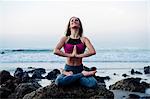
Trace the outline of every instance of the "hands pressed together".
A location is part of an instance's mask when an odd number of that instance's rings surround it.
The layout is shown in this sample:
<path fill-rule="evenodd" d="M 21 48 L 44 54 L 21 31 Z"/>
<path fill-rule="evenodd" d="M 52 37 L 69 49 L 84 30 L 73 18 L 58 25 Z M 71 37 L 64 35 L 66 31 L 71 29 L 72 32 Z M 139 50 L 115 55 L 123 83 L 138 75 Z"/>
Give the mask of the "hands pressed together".
<path fill-rule="evenodd" d="M 76 57 L 77 55 L 77 49 L 75 44 L 73 50 L 73 51 L 71 55 L 71 57 Z"/>
<path fill-rule="evenodd" d="M 79 54 L 77 54 L 77 48 L 75 44 L 74 46 L 72 54 L 71 52 L 71 57 L 75 57 L 79 58 Z"/>

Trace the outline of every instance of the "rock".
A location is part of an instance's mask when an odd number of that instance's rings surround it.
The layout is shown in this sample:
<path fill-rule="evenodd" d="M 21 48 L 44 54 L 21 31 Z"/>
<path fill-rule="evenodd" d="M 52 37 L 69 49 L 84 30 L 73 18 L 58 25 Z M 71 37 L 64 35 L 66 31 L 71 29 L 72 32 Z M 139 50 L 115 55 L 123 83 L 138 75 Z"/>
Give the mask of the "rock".
<path fill-rule="evenodd" d="M 81 99 L 79 98 L 88 99 L 93 99 L 106 98 L 113 99 L 114 97 L 114 96 L 113 92 L 112 92 L 108 90 L 104 87 L 100 86 L 102 87 L 99 86 L 95 89 L 83 88 L 85 87 L 78 86 L 66 87 L 62 87 L 58 86 L 53 83 L 51 85 L 41 88 L 40 88 L 37 90 L 25 95 L 23 98 L 24 99 L 69 99 L 67 98 L 72 99 Z"/>
<path fill-rule="evenodd" d="M 1 52 L 1 54 L 5 54 L 5 52 Z"/>
<path fill-rule="evenodd" d="M 35 71 L 39 71 L 41 74 L 45 74 L 46 72 L 47 71 L 43 68 L 36 68 Z"/>
<path fill-rule="evenodd" d="M 144 96 L 142 97 L 140 98 L 142 99 L 150 99 L 150 96 Z"/>
<path fill-rule="evenodd" d="M 105 86 L 106 87 L 104 80 L 110 80 L 110 77 L 109 76 L 103 77 L 98 76 L 94 76 L 94 77 L 97 81 L 99 86 Z"/>
<path fill-rule="evenodd" d="M 87 71 L 92 71 L 97 69 L 98 68 L 94 67 L 89 68 L 85 66 L 83 66 L 84 70 Z"/>
<path fill-rule="evenodd" d="M 7 96 L 11 94 L 11 90 L 7 88 L 3 87 L 1 87 L 0 90 L 0 98 L 3 99 L 9 97 Z"/>
<path fill-rule="evenodd" d="M 123 77 L 128 77 L 130 75 L 125 74 L 122 74 Z"/>
<path fill-rule="evenodd" d="M 129 94 L 129 95 L 128 99 L 140 99 L 140 96 L 135 94 Z"/>
<path fill-rule="evenodd" d="M 8 98 L 13 99 L 22 99 L 24 95 L 25 95 L 33 91 L 34 91 L 40 87 L 42 86 L 35 82 L 33 83 L 22 83 L 18 85 L 15 89 L 14 93 L 13 93 L 9 96 L 8 97 Z"/>
<path fill-rule="evenodd" d="M 118 75 L 115 73 L 113 73 L 113 75 Z"/>
<path fill-rule="evenodd" d="M 144 93 L 147 88 L 150 88 L 150 84 L 146 83 L 147 82 L 142 82 L 140 83 L 141 78 L 126 78 L 128 79 L 124 79 L 119 81 L 114 84 L 109 86 L 110 91 L 111 90 L 115 90 L 116 89 L 128 91 L 135 92 L 140 92 Z"/>
<path fill-rule="evenodd" d="M 142 75 L 144 73 L 138 72 L 140 71 L 135 71 L 135 74 L 141 74 Z"/>
<path fill-rule="evenodd" d="M 22 77 L 22 82 L 24 83 L 29 82 L 30 78 L 28 74 L 28 72 L 24 72 L 24 73 Z"/>
<path fill-rule="evenodd" d="M 150 66 L 146 66 L 148 67 L 144 67 L 144 73 L 146 74 L 150 74 Z"/>
<path fill-rule="evenodd" d="M 33 72 L 37 71 L 42 74 L 45 74 L 46 72 L 47 71 L 43 68 L 32 68 L 30 69 L 34 69 L 27 72 L 30 73 L 35 73 Z"/>
<path fill-rule="evenodd" d="M 3 84 L 2 83 L 1 87 L 7 88 L 12 92 L 13 92 L 17 85 L 15 82 L 15 80 L 8 80 Z"/>
<path fill-rule="evenodd" d="M 17 68 L 14 74 L 14 76 L 19 82 L 20 83 L 24 83 L 29 81 L 30 79 L 29 74 L 28 76 L 28 72 L 25 71 L 24 73 L 22 68 Z"/>
<path fill-rule="evenodd" d="M 33 73 L 32 77 L 30 78 L 35 79 L 43 79 L 44 78 L 39 70 L 35 70 Z"/>
<path fill-rule="evenodd" d="M 14 77 L 21 80 L 24 73 L 23 74 L 23 69 L 22 68 L 18 68 L 15 70 Z"/>
<path fill-rule="evenodd" d="M 134 71 L 134 69 L 131 69 L 131 73 L 132 75 L 137 74 L 142 74 L 142 73 L 138 71 Z"/>
<path fill-rule="evenodd" d="M 8 80 L 10 79 L 14 79 L 14 77 L 9 74 L 11 73 L 7 72 L 9 71 L 3 70 L 0 72 L 0 85 L 4 83 Z"/>
<path fill-rule="evenodd" d="M 57 69 L 52 70 L 51 72 L 49 72 L 47 76 L 44 77 L 49 80 L 53 80 L 57 78 L 57 77 L 60 73 L 61 72 Z"/>
<path fill-rule="evenodd" d="M 134 72 L 134 69 L 131 69 L 131 73 L 133 76 Z"/>

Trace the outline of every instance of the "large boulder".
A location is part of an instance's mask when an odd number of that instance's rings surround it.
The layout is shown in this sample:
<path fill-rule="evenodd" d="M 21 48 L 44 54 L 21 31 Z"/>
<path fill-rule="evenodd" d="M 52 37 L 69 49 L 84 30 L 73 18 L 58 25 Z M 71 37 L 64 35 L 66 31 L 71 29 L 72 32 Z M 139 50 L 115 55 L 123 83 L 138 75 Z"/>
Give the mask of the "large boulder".
<path fill-rule="evenodd" d="M 25 83 L 29 82 L 30 80 L 30 78 L 28 72 L 25 71 L 22 77 L 22 82 Z"/>
<path fill-rule="evenodd" d="M 0 98 L 3 99 L 7 98 L 9 94 L 10 95 L 11 94 L 11 90 L 7 88 L 3 87 L 1 87 L 0 90 Z"/>
<path fill-rule="evenodd" d="M 9 96 L 8 95 L 8 99 L 22 99 L 24 95 L 25 95 L 33 91 L 34 91 L 40 87 L 42 86 L 37 83 L 38 82 L 34 82 L 32 83 L 22 83 L 18 85 L 15 89 L 14 93 L 10 93 L 12 94 Z"/>
<path fill-rule="evenodd" d="M 39 70 L 35 70 L 33 73 L 32 77 L 30 78 L 35 79 L 44 79 L 44 78 Z"/>
<path fill-rule="evenodd" d="M 9 74 L 11 73 L 7 72 L 9 71 L 3 70 L 1 71 L 0 72 L 0 85 L 5 83 L 7 80 L 11 80 L 15 78 Z"/>
<path fill-rule="evenodd" d="M 146 66 L 148 67 L 144 67 L 144 73 L 146 74 L 150 74 L 150 66 Z"/>
<path fill-rule="evenodd" d="M 46 72 L 47 71 L 43 68 L 35 68 L 29 67 L 31 68 L 27 67 L 30 69 L 34 69 L 27 72 L 30 73 L 34 73 L 34 71 L 37 71 L 41 74 L 45 74 Z"/>
<path fill-rule="evenodd" d="M 113 92 L 112 92 L 108 90 L 104 87 L 103 86 L 99 86 L 95 89 L 83 88 L 85 87 L 79 86 L 63 87 L 58 86 L 53 83 L 51 85 L 41 88 L 40 88 L 37 90 L 25 95 L 23 98 L 24 99 L 57 99 L 55 98 L 62 99 L 67 99 L 65 98 L 73 99 L 82 98 L 89 99 L 102 98 L 106 98 L 113 99 L 114 97 L 114 96 Z"/>
<path fill-rule="evenodd" d="M 142 82 L 140 83 L 141 78 L 126 78 L 128 79 L 124 79 L 119 81 L 114 84 L 109 86 L 110 91 L 111 90 L 115 90 L 118 89 L 127 91 L 136 92 L 140 92 L 144 93 L 147 88 L 150 88 L 150 84 L 146 83 L 147 82 Z"/>
<path fill-rule="evenodd" d="M 23 69 L 18 67 L 15 71 L 14 76 L 16 78 L 21 80 L 24 73 L 23 74 Z"/>
<path fill-rule="evenodd" d="M 50 71 L 47 76 L 45 76 L 46 79 L 51 80 L 55 80 L 60 73 L 61 72 L 57 69 L 53 69 L 55 70 Z"/>

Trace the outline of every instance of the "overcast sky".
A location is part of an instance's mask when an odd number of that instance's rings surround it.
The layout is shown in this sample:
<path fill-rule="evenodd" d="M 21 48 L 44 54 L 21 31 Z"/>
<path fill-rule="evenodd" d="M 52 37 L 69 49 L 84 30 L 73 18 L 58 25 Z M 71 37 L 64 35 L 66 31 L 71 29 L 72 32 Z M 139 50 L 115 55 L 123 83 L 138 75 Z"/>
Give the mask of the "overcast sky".
<path fill-rule="evenodd" d="M 49 48 L 54 48 L 57 43 L 61 37 L 65 34 L 66 27 L 70 17 L 75 16 L 80 18 L 82 22 L 84 31 L 84 36 L 88 37 L 91 41 L 93 43 L 94 47 L 98 49 L 103 48 L 150 48 L 150 4 L 149 0 L 121 0 L 123 1 L 115 0 L 102 0 L 88 1 L 84 0 L 78 1 L 68 1 L 37 0 L 39 1 L 33 0 L 1 0 L 0 3 L 0 48 L 46 48 L 51 49 Z"/>

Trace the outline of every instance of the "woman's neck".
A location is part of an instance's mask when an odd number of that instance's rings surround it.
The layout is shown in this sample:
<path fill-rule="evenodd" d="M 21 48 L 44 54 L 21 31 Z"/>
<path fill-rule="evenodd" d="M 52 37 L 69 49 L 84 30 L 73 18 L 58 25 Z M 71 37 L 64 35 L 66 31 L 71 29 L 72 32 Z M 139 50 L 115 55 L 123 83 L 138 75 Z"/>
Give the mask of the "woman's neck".
<path fill-rule="evenodd" d="M 79 33 L 79 29 L 71 29 L 71 33 L 70 37 L 76 39 L 80 38 Z"/>

